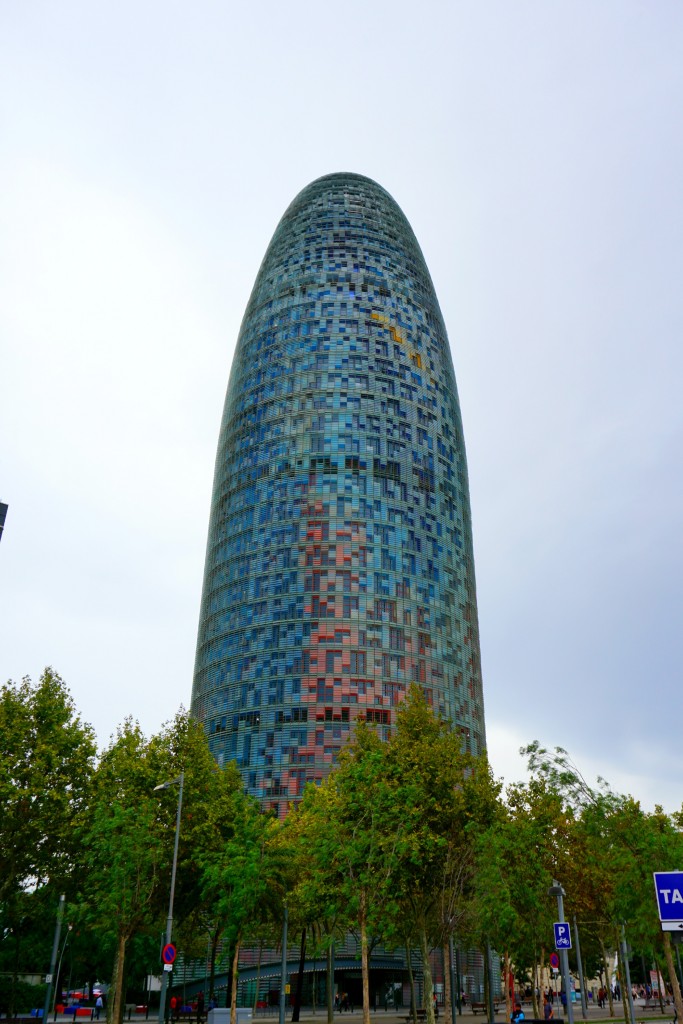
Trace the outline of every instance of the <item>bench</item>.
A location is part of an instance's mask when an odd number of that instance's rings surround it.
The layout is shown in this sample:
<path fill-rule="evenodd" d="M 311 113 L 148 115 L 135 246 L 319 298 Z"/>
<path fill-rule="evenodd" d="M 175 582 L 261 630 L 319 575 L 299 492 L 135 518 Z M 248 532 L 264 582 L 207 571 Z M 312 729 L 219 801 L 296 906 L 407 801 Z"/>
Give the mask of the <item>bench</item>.
<path fill-rule="evenodd" d="M 469 1002 L 463 1005 L 464 1008 L 469 1007 L 472 1011 L 474 1015 L 481 1011 L 483 1013 L 488 1013 L 489 1008 L 487 1003 L 481 1002 Z M 500 1003 L 494 999 L 493 1004 L 494 1013 L 498 1013 Z"/>

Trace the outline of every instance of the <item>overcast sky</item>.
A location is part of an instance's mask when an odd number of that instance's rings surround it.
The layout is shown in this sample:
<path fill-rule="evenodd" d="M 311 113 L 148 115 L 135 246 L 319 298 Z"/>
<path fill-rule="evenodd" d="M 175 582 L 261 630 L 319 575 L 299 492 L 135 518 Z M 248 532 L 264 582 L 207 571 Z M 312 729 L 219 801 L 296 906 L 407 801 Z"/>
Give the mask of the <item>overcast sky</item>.
<path fill-rule="evenodd" d="M 524 776 L 518 748 L 534 739 L 567 748 L 590 781 L 604 775 L 616 789 L 673 811 L 683 801 L 682 558 L 683 346 L 683 5 L 677 0 L 469 1 L 227 2 L 8 0 L 0 5 L 0 494 L 10 507 L 0 550 L 0 679 L 38 676 L 47 663 L 60 672 L 103 744 L 128 713 L 150 733 L 189 700 L 216 442 L 234 344 L 256 272 L 278 220 L 297 192 L 320 174 L 346 169 L 373 177 L 393 195 L 410 221 L 424 252 L 449 331 L 465 427 L 470 476 L 489 752 L 495 771 L 509 782 Z"/>

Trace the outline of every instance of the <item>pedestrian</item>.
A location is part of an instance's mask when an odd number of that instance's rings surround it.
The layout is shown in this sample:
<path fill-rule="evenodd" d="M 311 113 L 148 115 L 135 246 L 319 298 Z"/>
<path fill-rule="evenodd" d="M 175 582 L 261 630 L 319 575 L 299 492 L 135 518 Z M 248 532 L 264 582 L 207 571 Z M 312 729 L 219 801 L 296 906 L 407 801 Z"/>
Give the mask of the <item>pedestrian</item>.
<path fill-rule="evenodd" d="M 554 1013 L 552 1004 L 547 995 L 544 995 L 543 1006 L 543 1014 L 546 1021 L 553 1019 Z"/>
<path fill-rule="evenodd" d="M 516 1002 L 513 1010 L 510 1016 L 511 1024 L 519 1024 L 517 1023 L 525 1020 L 525 1016 L 520 1003 Z"/>
<path fill-rule="evenodd" d="M 176 1009 L 177 1011 L 178 1000 L 176 996 L 171 996 L 170 1003 L 170 1008 L 171 1016 L 173 1020 L 177 1020 L 177 1016 Z"/>
<path fill-rule="evenodd" d="M 198 1024 L 200 1024 L 200 1022 L 204 1013 L 204 995 L 203 991 L 200 991 L 197 998 L 197 1020 Z"/>
<path fill-rule="evenodd" d="M 99 1021 L 100 1017 L 101 1011 L 103 1007 L 103 1002 L 102 995 L 98 994 L 95 1004 L 95 1019 Z"/>

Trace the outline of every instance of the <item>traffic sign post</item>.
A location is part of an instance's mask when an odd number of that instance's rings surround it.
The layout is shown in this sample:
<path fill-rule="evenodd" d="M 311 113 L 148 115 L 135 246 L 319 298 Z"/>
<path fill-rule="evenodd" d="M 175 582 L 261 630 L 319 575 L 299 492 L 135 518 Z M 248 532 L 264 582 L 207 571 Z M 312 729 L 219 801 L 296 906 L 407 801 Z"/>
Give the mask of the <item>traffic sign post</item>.
<path fill-rule="evenodd" d="M 168 943 L 163 947 L 162 954 L 162 960 L 165 965 L 172 965 L 176 958 L 176 947 L 172 943 Z"/>
<path fill-rule="evenodd" d="M 559 970 L 560 965 L 560 961 L 559 956 L 557 952 L 552 952 L 549 957 L 549 961 L 551 968 L 555 970 Z"/>
<path fill-rule="evenodd" d="M 560 952 L 563 984 L 566 1000 L 565 1004 L 566 1010 L 566 1016 L 569 1024 L 574 1024 L 573 1007 L 571 998 L 569 964 L 567 951 L 571 946 L 571 937 L 568 924 L 565 920 L 563 902 L 564 890 L 558 881 L 554 879 L 553 884 L 548 891 L 548 895 L 557 897 L 558 916 L 561 920 L 554 924 L 555 940 Z M 558 936 L 558 927 L 566 930 L 566 935 L 563 930 Z M 558 940 L 562 940 L 562 944 L 558 946 Z"/>

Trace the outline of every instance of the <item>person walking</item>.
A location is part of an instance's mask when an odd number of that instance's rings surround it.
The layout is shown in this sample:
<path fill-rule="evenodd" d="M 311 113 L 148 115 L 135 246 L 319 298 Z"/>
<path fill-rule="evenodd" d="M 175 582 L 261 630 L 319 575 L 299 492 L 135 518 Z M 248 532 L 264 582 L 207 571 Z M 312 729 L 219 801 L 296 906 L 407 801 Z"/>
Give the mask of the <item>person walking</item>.
<path fill-rule="evenodd" d="M 99 1021 L 100 1017 L 101 1011 L 103 1007 L 103 999 L 101 993 L 97 997 L 95 1004 L 95 1019 Z"/>

